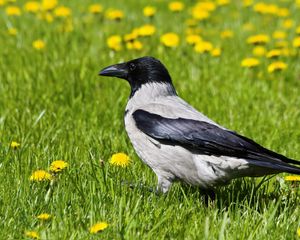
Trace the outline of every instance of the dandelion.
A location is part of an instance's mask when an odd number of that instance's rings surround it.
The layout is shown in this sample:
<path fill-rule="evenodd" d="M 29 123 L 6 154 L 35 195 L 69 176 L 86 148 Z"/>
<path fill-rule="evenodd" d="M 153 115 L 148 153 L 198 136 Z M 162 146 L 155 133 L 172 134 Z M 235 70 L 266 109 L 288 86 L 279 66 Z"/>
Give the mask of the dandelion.
<path fill-rule="evenodd" d="M 38 214 L 37 219 L 45 221 L 49 220 L 52 216 L 50 214 L 46 213 L 43 213 L 39 215 Z"/>
<path fill-rule="evenodd" d="M 170 32 L 170 33 L 163 34 L 160 38 L 161 43 L 165 46 L 168 47 L 177 47 L 179 44 L 179 40 L 180 42 L 179 36 L 175 33 Z"/>
<path fill-rule="evenodd" d="M 287 38 L 286 37 L 286 33 L 282 31 L 275 31 L 272 36 L 273 38 L 279 40 Z"/>
<path fill-rule="evenodd" d="M 289 29 L 292 28 L 293 24 L 294 26 L 294 21 L 291 19 L 285 19 L 287 20 L 283 21 L 282 25 L 285 29 Z"/>
<path fill-rule="evenodd" d="M 191 45 L 194 45 L 202 41 L 202 40 L 201 36 L 200 36 L 196 34 L 190 34 L 192 35 L 188 35 L 186 38 L 186 42 Z"/>
<path fill-rule="evenodd" d="M 213 46 L 210 42 L 206 41 L 200 41 L 200 42 L 196 44 L 194 48 L 195 52 L 202 53 L 204 53 L 209 52 L 213 50 Z"/>
<path fill-rule="evenodd" d="M 49 171 L 50 170 L 52 172 L 56 173 L 60 172 L 64 169 L 68 167 L 68 163 L 62 160 L 55 160 L 57 161 L 53 161 L 50 165 Z"/>
<path fill-rule="evenodd" d="M 130 160 L 129 156 L 124 153 L 115 153 L 117 154 L 113 154 L 110 160 L 110 164 L 122 167 L 125 167 L 129 165 L 130 164 Z"/>
<path fill-rule="evenodd" d="M 55 8 L 57 6 L 58 2 L 57 0 L 43 0 L 42 3 L 42 9 L 46 11 L 51 10 Z"/>
<path fill-rule="evenodd" d="M 201 10 L 194 8 L 193 7 L 192 14 L 193 18 L 194 18 L 201 21 L 202 20 L 204 20 L 210 17 L 210 13 L 207 11 Z"/>
<path fill-rule="evenodd" d="M 93 4 L 89 6 L 89 12 L 93 14 L 98 14 L 102 12 L 103 10 L 103 8 L 101 4 Z"/>
<path fill-rule="evenodd" d="M 210 52 L 211 54 L 211 56 L 215 57 L 219 57 L 221 54 L 221 49 L 219 48 L 215 48 Z"/>
<path fill-rule="evenodd" d="M 58 17 L 63 17 L 61 18 L 69 17 L 71 14 L 71 9 L 67 7 L 63 6 L 59 6 L 61 7 L 57 7 L 54 12 L 54 15 Z"/>
<path fill-rule="evenodd" d="M 141 42 L 137 40 L 135 40 L 133 41 L 127 42 L 126 44 L 126 48 L 130 50 L 142 50 L 143 46 Z"/>
<path fill-rule="evenodd" d="M 95 224 L 91 227 L 90 228 L 90 233 L 94 234 L 99 232 L 102 231 L 108 227 L 108 223 L 106 222 L 99 222 Z"/>
<path fill-rule="evenodd" d="M 266 48 L 262 46 L 257 46 L 253 48 L 252 52 L 254 56 L 264 56 L 266 53 Z"/>
<path fill-rule="evenodd" d="M 247 58 L 243 60 L 242 59 L 241 66 L 247 68 L 252 68 L 258 66 L 260 62 L 259 61 L 258 59 L 254 58 Z"/>
<path fill-rule="evenodd" d="M 148 17 L 152 17 L 154 16 L 156 12 L 156 8 L 152 6 L 146 6 L 143 10 L 143 12 L 144 16 Z"/>
<path fill-rule="evenodd" d="M 45 48 L 45 42 L 43 40 L 39 39 L 37 40 L 35 40 L 32 44 L 33 47 L 37 50 L 41 50 Z"/>
<path fill-rule="evenodd" d="M 243 6 L 245 7 L 249 7 L 253 4 L 253 0 L 243 0 Z"/>
<path fill-rule="evenodd" d="M 230 0 L 217 0 L 217 4 L 220 6 L 228 5 L 230 2 Z"/>
<path fill-rule="evenodd" d="M 225 30 L 221 32 L 220 35 L 222 39 L 232 38 L 234 34 L 231 30 Z"/>
<path fill-rule="evenodd" d="M 278 15 L 276 16 L 283 17 L 288 17 L 290 15 L 290 11 L 286 8 L 279 8 L 276 14 Z"/>
<path fill-rule="evenodd" d="M 122 44 L 121 46 L 122 40 L 121 36 L 117 35 L 114 35 L 110 36 L 107 40 L 107 44 L 109 48 L 115 51 L 120 51 L 122 48 Z"/>
<path fill-rule="evenodd" d="M 287 68 L 287 64 L 283 62 L 279 61 L 277 62 L 271 63 L 268 67 L 268 72 L 271 73 L 278 71 L 281 71 L 286 69 Z"/>
<path fill-rule="evenodd" d="M 6 8 L 5 11 L 8 16 L 19 16 L 21 15 L 21 11 L 19 7 L 15 6 L 10 6 Z"/>
<path fill-rule="evenodd" d="M 16 149 L 20 147 L 20 143 L 16 142 L 17 141 L 12 141 L 10 145 L 11 148 Z"/>
<path fill-rule="evenodd" d="M 142 26 L 139 28 L 138 29 L 138 35 L 141 36 L 150 36 L 154 34 L 156 30 L 155 26 L 154 26 L 150 24 L 145 24 L 147 25 Z"/>
<path fill-rule="evenodd" d="M 283 179 L 285 179 L 285 181 L 300 181 L 300 176 L 287 176 Z"/>
<path fill-rule="evenodd" d="M 178 1 L 173 1 L 175 2 L 170 2 L 168 6 L 169 10 L 173 12 L 179 12 L 183 10 L 185 6 L 184 5 L 182 2 Z"/>
<path fill-rule="evenodd" d="M 300 238 L 300 228 L 298 228 L 297 230 L 297 234 Z"/>
<path fill-rule="evenodd" d="M 299 25 L 296 29 L 296 33 L 300 35 L 300 27 Z"/>
<path fill-rule="evenodd" d="M 290 44 L 286 41 L 279 41 L 275 43 L 275 46 L 279 48 L 285 48 Z"/>
<path fill-rule="evenodd" d="M 37 13 L 40 9 L 40 3 L 36 1 L 30 1 L 26 3 L 24 7 L 25 11 L 33 13 Z"/>
<path fill-rule="evenodd" d="M 270 39 L 269 40 L 269 36 L 264 34 L 262 34 L 258 35 L 251 36 L 247 39 L 247 43 L 256 45 L 259 44 L 264 44 L 268 43 Z"/>
<path fill-rule="evenodd" d="M 300 37 L 296 37 L 293 41 L 293 46 L 296 48 L 300 48 Z"/>
<path fill-rule="evenodd" d="M 6 1 L 4 0 L 0 0 L 0 6 L 1 6 L 5 5 Z"/>
<path fill-rule="evenodd" d="M 138 36 L 138 32 L 136 31 L 134 31 L 128 34 L 125 34 L 123 38 L 125 42 L 131 42 L 135 40 Z"/>
<path fill-rule="evenodd" d="M 40 238 L 37 232 L 35 231 L 26 231 L 25 234 L 26 237 L 34 239 L 39 239 Z"/>
<path fill-rule="evenodd" d="M 275 58 L 280 56 L 281 55 L 281 51 L 277 49 L 272 49 L 274 50 L 270 50 L 266 55 L 267 58 Z"/>
<path fill-rule="evenodd" d="M 124 17 L 124 13 L 120 10 L 114 9 L 108 9 L 105 14 L 105 17 L 110 20 L 120 20 Z"/>
<path fill-rule="evenodd" d="M 30 177 L 30 180 L 33 181 L 47 181 L 52 180 L 52 175 L 49 173 L 43 170 L 36 170 L 35 173 L 34 171 Z"/>

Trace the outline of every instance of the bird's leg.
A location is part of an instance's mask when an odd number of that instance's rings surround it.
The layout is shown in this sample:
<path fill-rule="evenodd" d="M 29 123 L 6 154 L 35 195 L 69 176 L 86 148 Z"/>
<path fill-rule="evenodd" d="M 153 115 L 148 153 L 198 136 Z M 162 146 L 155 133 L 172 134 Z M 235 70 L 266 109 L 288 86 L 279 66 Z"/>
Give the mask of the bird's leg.
<path fill-rule="evenodd" d="M 159 175 L 157 175 L 158 179 L 157 192 L 159 192 L 166 193 L 170 188 L 172 184 L 172 183 L 173 182 L 168 179 Z"/>
<path fill-rule="evenodd" d="M 215 200 L 215 192 L 211 189 L 204 189 L 206 190 L 202 190 L 202 192 L 204 195 L 204 201 L 207 206 L 208 206 L 209 202 L 210 199 L 212 202 Z"/>

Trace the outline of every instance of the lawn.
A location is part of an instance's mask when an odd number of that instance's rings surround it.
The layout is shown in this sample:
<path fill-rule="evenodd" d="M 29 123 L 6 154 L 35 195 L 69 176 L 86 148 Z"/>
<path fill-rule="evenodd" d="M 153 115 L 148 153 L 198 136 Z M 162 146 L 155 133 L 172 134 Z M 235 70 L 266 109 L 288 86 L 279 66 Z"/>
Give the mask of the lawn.
<path fill-rule="evenodd" d="M 288 181 L 286 173 L 264 178 L 235 180 L 230 185 L 218 188 L 215 201 L 205 204 L 204 198 L 199 189 L 179 183 L 175 183 L 167 195 L 155 195 L 156 175 L 137 157 L 125 132 L 123 120 L 125 106 L 130 92 L 128 84 L 124 80 L 99 77 L 98 72 L 105 66 L 147 55 L 160 59 L 168 68 L 179 95 L 196 108 L 220 124 L 251 138 L 266 147 L 295 159 L 300 159 L 300 54 L 300 0 L 265 1 L 263 5 L 257 1 L 218 0 L 214 1 L 183 1 L 183 10 L 177 3 L 177 12 L 169 8 L 170 1 L 159 0 L 93 1 L 48 0 L 35 2 L 0 0 L 0 222 L 0 239 L 25 239 L 29 238 L 54 239 L 298 239 L 300 234 L 300 198 L 299 181 Z M 111 156 L 119 152 L 127 153 L 131 163 L 126 167 L 116 166 L 110 163 Z M 49 171 L 49 165 L 56 160 L 63 160 L 69 165 L 61 171 Z M 97 233 L 91 233 L 91 227 L 98 222 L 106 222 L 108 226 Z M 37 178 L 33 175 L 36 170 L 44 170 L 48 174 Z M 49 220 L 41 220 L 36 217 L 44 213 L 50 214 Z"/>

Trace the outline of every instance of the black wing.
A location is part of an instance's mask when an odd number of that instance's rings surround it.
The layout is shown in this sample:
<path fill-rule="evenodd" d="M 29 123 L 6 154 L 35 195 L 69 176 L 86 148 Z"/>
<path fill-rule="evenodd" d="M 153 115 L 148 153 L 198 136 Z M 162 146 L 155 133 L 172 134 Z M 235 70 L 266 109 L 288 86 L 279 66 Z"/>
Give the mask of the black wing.
<path fill-rule="evenodd" d="M 288 164 L 291 163 L 300 165 L 300 162 L 288 158 L 284 156 L 271 151 L 261 146 L 252 140 L 231 131 L 225 130 L 207 122 L 181 118 L 171 119 L 139 109 L 133 113 L 133 117 L 136 123 L 137 128 L 149 136 L 163 143 L 173 145 L 179 145 L 190 150 L 201 154 L 236 157 L 249 160 L 249 163 L 258 166 L 265 167 L 287 172 L 300 174 L 300 168 Z"/>

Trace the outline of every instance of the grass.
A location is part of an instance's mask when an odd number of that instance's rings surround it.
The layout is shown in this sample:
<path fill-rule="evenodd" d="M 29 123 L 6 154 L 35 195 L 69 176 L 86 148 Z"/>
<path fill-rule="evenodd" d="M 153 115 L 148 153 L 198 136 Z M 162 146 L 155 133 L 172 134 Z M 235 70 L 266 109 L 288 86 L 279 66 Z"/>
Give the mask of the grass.
<path fill-rule="evenodd" d="M 283 173 L 270 179 L 240 179 L 218 189 L 216 200 L 206 205 L 199 189 L 181 184 L 175 184 L 167 195 L 159 196 L 150 191 L 156 184 L 156 178 L 153 172 L 138 159 L 126 135 L 123 124 L 123 115 L 130 88 L 125 81 L 98 77 L 97 73 L 101 68 L 114 63 L 146 55 L 156 56 L 168 67 L 179 95 L 218 123 L 254 139 L 262 145 L 295 159 L 300 159 L 300 94 L 300 75 L 299 55 L 281 58 L 289 65 L 287 70 L 270 75 L 266 69 L 271 60 L 262 57 L 260 66 L 255 69 L 244 69 L 240 67 L 241 60 L 251 55 L 252 47 L 246 44 L 247 36 L 259 33 L 271 34 L 274 30 L 282 29 L 282 19 L 268 16 L 261 16 L 237 2 L 217 9 L 210 20 L 199 24 L 205 37 L 216 45 L 221 45 L 223 50 L 219 58 L 197 54 L 184 41 L 185 21 L 189 16 L 187 10 L 174 15 L 167 8 L 167 2 L 161 1 L 152 2 L 159 9 L 152 21 L 142 16 L 142 9 L 149 2 L 129 0 L 111 3 L 103 1 L 104 8 L 115 7 L 124 10 L 125 18 L 119 22 L 110 21 L 87 13 L 87 6 L 93 1 L 59 1 L 72 9 L 74 32 L 58 32 L 63 21 L 56 18 L 52 24 L 38 19 L 32 14 L 24 13 L 18 17 L 8 17 L 5 13 L 5 7 L 0 7 L 0 60 L 0 224 L 1 228 L 0 239 L 23 239 L 25 230 L 36 230 L 43 239 L 166 239 L 295 239 L 300 222 L 299 185 L 283 182 Z M 151 38 L 143 39 L 144 48 L 141 52 L 125 50 L 113 52 L 105 45 L 106 38 L 113 34 L 124 34 L 150 21 L 158 28 Z M 54 183 L 33 183 L 28 179 L 34 170 L 47 169 L 51 161 L 62 159 L 69 163 L 69 168 L 58 176 Z M 159 35 L 174 30 L 181 38 L 181 45 L 174 49 L 167 49 L 159 43 Z M 125 152 L 132 158 L 132 164 L 127 168 L 116 168 L 108 163 L 112 153 Z M 292 11 L 290 18 L 296 21 L 293 28 L 287 30 L 288 41 L 292 41 L 297 20 L 295 4 L 291 1 L 279 3 Z M 98 221 L 109 222 L 109 227 L 97 235 L 89 234 L 89 227 Z M 222 29 L 231 29 L 235 34 L 233 39 L 221 40 L 218 35 Z M 51 221 L 42 223 L 35 217 L 44 211 L 55 216 Z M 31 46 L 35 39 L 43 39 L 46 43 L 46 48 L 39 52 Z M 243 31 L 243 25 L 250 22 L 256 27 L 252 32 Z M 18 29 L 17 36 L 9 36 L 6 29 L 12 26 Z M 11 141 L 21 142 L 21 147 L 15 150 L 9 147 Z M 193 1 L 186 1 L 186 6 L 192 6 Z M 25 1 L 16 4 L 22 6 Z M 267 48 L 273 48 L 271 42 Z"/>

